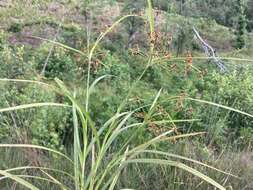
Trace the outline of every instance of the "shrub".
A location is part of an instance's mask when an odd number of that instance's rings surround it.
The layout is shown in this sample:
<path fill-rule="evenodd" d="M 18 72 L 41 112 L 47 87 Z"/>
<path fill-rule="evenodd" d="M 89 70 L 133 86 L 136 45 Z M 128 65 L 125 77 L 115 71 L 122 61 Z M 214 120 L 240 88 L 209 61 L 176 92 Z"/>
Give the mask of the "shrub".
<path fill-rule="evenodd" d="M 18 136 L 20 137 L 16 139 L 19 143 L 31 143 L 39 145 L 43 145 L 49 147 L 57 149 L 64 149 L 64 144 L 71 134 L 70 125 L 71 120 L 69 116 L 69 110 L 56 108 L 44 107 L 40 109 L 23 110 L 7 114 L 1 115 L 0 120 L 3 124 L 1 128 L 0 133 L 11 140 Z M 0 94 L 1 107 L 15 106 L 27 103 L 40 102 L 55 102 L 57 98 L 54 94 L 33 85 L 16 85 L 11 84 L 7 85 L 1 85 Z M 11 132 L 4 135 L 4 131 L 8 130 Z M 28 135 L 20 135 L 25 132 Z"/>
<path fill-rule="evenodd" d="M 54 47 L 52 51 L 51 56 L 48 57 L 50 49 L 51 49 L 52 45 L 51 43 L 43 43 L 39 49 L 37 50 L 37 54 L 35 55 L 35 59 L 38 64 L 37 66 L 38 72 L 41 72 L 45 64 L 46 64 L 45 72 L 44 74 L 46 78 L 52 79 L 56 77 L 61 78 L 59 79 L 65 80 L 74 81 L 76 76 L 77 76 L 78 70 L 76 63 L 73 58 L 73 55 L 66 50 L 60 47 Z"/>

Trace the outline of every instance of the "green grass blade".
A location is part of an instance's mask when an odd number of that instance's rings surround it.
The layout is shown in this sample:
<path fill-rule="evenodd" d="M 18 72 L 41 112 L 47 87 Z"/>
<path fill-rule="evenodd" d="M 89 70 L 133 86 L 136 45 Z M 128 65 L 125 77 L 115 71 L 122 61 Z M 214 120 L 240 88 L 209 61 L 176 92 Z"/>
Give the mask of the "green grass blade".
<path fill-rule="evenodd" d="M 90 91 L 89 93 L 90 85 L 90 74 L 91 66 L 91 62 L 93 55 L 94 52 L 96 48 L 102 39 L 110 32 L 119 24 L 126 19 L 132 17 L 138 17 L 142 18 L 138 15 L 125 15 L 116 21 L 104 32 L 98 37 L 91 49 L 89 53 L 88 60 L 88 72 L 87 76 L 86 91 L 86 111 L 88 111 L 89 103 L 89 99 Z"/>
<path fill-rule="evenodd" d="M 39 189 L 30 183 L 23 179 L 17 176 L 11 174 L 5 171 L 1 170 L 0 169 L 0 174 L 11 179 L 24 186 L 28 188 L 28 189 L 35 190 L 39 190 Z"/>
<path fill-rule="evenodd" d="M 71 163 L 73 164 L 73 162 L 69 157 L 62 153 L 53 149 L 48 148 L 41 146 L 37 145 L 25 144 L 0 144 L 0 148 L 30 148 L 44 150 L 58 155 L 66 159 Z"/>
<path fill-rule="evenodd" d="M 27 170 L 31 169 L 36 170 L 46 170 L 54 172 L 65 175 L 72 179 L 73 180 L 74 180 L 74 176 L 73 176 L 67 172 L 60 170 L 52 168 L 43 167 L 35 166 L 20 166 L 22 167 L 10 168 L 3 171 L 8 172 L 23 170 Z"/>
<path fill-rule="evenodd" d="M 32 80 L 20 79 L 14 79 L 4 78 L 0 78 L 0 82 L 7 82 L 22 83 L 29 83 L 39 85 L 43 87 L 45 88 L 43 89 L 50 90 L 51 90 L 55 92 L 56 93 L 61 94 L 61 92 L 56 88 L 55 87 L 55 86 L 39 81 Z"/>
<path fill-rule="evenodd" d="M 227 175 L 237 178 L 239 178 L 239 177 L 221 170 L 209 165 L 203 163 L 199 161 L 192 159 L 182 156 L 176 154 L 168 153 L 162 151 L 150 150 L 145 150 L 143 151 L 138 151 L 141 153 L 150 153 L 160 155 L 162 155 L 174 158 L 183 160 L 195 163 L 196 164 L 206 167 L 219 172 L 224 174 Z"/>
<path fill-rule="evenodd" d="M 122 170 L 118 170 L 112 181 L 111 186 L 110 184 L 109 190 L 114 190 L 116 184 L 120 175 L 121 171 Z M 127 158 L 128 146 L 124 154 L 120 163 L 119 168 L 121 168 L 121 167 L 126 160 Z"/>
<path fill-rule="evenodd" d="M 51 40 L 44 38 L 35 36 L 31 36 L 31 38 L 39 39 L 40 40 L 49 42 L 53 44 L 61 47 L 65 49 L 67 49 L 82 55 L 87 57 L 87 55 L 81 51 L 71 47 L 62 43 L 52 40 Z"/>
<path fill-rule="evenodd" d="M 174 61 L 184 61 L 188 58 L 186 57 L 172 57 L 169 59 L 166 57 L 160 57 L 153 60 L 155 61 L 155 62 L 163 60 L 165 60 L 169 62 Z M 235 61 L 246 62 L 253 62 L 253 59 L 235 58 L 237 57 L 220 57 L 220 59 L 225 60 Z M 207 60 L 211 58 L 205 56 L 201 57 L 193 56 L 192 59 L 195 60 Z"/>
<path fill-rule="evenodd" d="M 62 186 L 62 185 L 53 180 L 46 178 L 38 176 L 26 175 L 11 175 L 17 177 L 18 177 L 22 179 L 25 178 L 37 180 L 44 181 L 54 184 L 59 185 L 61 188 Z M 0 178 L 0 180 L 8 179 L 10 177 L 3 176 L 5 177 Z"/>
<path fill-rule="evenodd" d="M 117 119 L 118 119 L 125 115 L 129 113 L 130 112 L 123 112 L 125 113 L 117 114 L 116 114 L 107 121 L 104 124 L 99 130 L 97 134 L 98 136 L 98 137 L 103 134 L 103 133 L 110 125 L 112 123 Z M 89 146 L 88 144 L 87 153 L 89 153 L 90 152 L 92 147 L 95 142 L 96 144 L 97 139 L 96 138 L 92 138 L 94 139 L 91 139 Z"/>
<path fill-rule="evenodd" d="M 158 124 L 159 125 L 169 123 L 178 123 L 191 122 L 202 121 L 199 119 L 183 119 L 181 120 L 167 120 L 153 121 L 150 123 Z"/>
<path fill-rule="evenodd" d="M 152 115 L 152 113 L 158 100 L 161 94 L 162 90 L 163 89 L 160 89 L 155 98 L 151 106 L 149 111 L 149 115 Z"/>
<path fill-rule="evenodd" d="M 129 160 L 125 161 L 126 164 L 133 163 L 141 163 L 152 164 L 167 165 L 174 166 L 189 172 L 207 182 L 211 184 L 217 188 L 221 190 L 227 190 L 224 187 L 209 177 L 202 173 L 186 165 L 179 162 L 172 161 L 168 160 L 156 159 L 131 159 L 133 160 Z"/>
<path fill-rule="evenodd" d="M 126 19 L 132 17 L 137 17 L 142 18 L 141 16 L 137 15 L 129 14 L 131 15 L 127 15 L 123 16 L 116 21 L 104 32 L 98 37 L 93 46 L 91 49 L 90 53 L 89 54 L 89 59 L 91 59 L 96 48 L 103 38 L 109 33 L 119 24 Z"/>
<path fill-rule="evenodd" d="M 152 1 L 151 0 L 147 0 L 148 4 L 148 17 L 150 29 L 151 35 L 154 31 L 154 17 L 152 5 Z"/>
<path fill-rule="evenodd" d="M 90 85 L 89 90 L 89 95 L 91 95 L 91 94 L 95 88 L 96 85 L 102 80 L 107 77 L 110 77 L 114 75 L 104 75 L 98 78 Z"/>
<path fill-rule="evenodd" d="M 41 172 L 45 174 L 43 175 L 46 175 L 49 179 L 53 180 L 51 181 L 53 182 L 61 187 L 62 190 L 68 190 L 68 188 L 62 183 L 54 177 L 48 173 L 41 169 Z"/>
<path fill-rule="evenodd" d="M 253 117 L 253 115 L 250 114 L 239 110 L 237 109 L 235 109 L 231 107 L 227 106 L 212 102 L 199 99 L 189 98 L 191 97 L 187 97 L 184 99 L 193 101 L 206 104 L 215 106 L 225 109 L 239 113 L 250 117 Z"/>
<path fill-rule="evenodd" d="M 186 134 L 178 135 L 169 137 L 165 137 L 169 134 L 173 133 L 174 132 L 173 128 L 172 130 L 166 132 L 142 144 L 135 147 L 127 153 L 134 155 L 138 152 L 138 151 L 147 149 L 150 146 L 157 143 L 162 142 L 183 138 L 197 136 L 205 134 L 205 132 L 199 132 Z"/>
<path fill-rule="evenodd" d="M 20 110 L 25 109 L 37 107 L 49 106 L 64 107 L 72 107 L 70 106 L 65 104 L 57 103 L 49 102 L 46 102 L 42 103 L 37 103 L 27 104 L 16 106 L 6 108 L 2 108 L 0 109 L 0 113 L 12 111 L 16 110 Z"/>
<path fill-rule="evenodd" d="M 20 79 L 14 79 L 4 78 L 0 78 L 0 82 L 15 82 L 28 83 L 32 83 L 40 85 L 43 85 L 49 87 L 54 87 L 46 83 L 39 81 L 30 80 Z"/>
<path fill-rule="evenodd" d="M 74 167 L 75 185 L 75 189 L 78 190 L 79 190 L 79 185 L 80 185 L 79 181 L 80 175 L 80 161 L 82 161 L 80 156 L 81 151 L 79 135 L 78 122 L 78 120 L 75 106 L 74 105 L 72 110 L 73 114 L 73 118 L 74 134 Z"/>

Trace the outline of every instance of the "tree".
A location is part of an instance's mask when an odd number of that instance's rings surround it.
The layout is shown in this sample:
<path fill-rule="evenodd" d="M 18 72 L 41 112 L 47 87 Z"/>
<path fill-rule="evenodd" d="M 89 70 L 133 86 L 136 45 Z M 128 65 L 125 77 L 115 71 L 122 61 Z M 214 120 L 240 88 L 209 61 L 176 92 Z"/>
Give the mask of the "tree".
<path fill-rule="evenodd" d="M 132 44 L 138 31 L 140 31 L 143 24 L 143 22 L 141 19 L 134 17 L 130 17 L 130 18 L 125 21 L 124 21 L 128 36 L 128 38 L 126 48 L 131 48 L 133 44 Z M 144 9 L 146 1 L 142 0 L 137 0 L 139 1 L 133 0 L 129 0 L 125 5 L 122 11 L 123 16 L 124 15 L 129 14 L 138 14 Z"/>
<path fill-rule="evenodd" d="M 236 37 L 237 35 L 236 42 L 236 48 L 240 49 L 244 47 L 245 45 L 245 36 L 246 26 L 246 22 L 245 9 L 243 4 L 243 0 L 237 0 L 237 4 L 238 18 L 237 28 Z"/>
<path fill-rule="evenodd" d="M 247 17 L 247 29 L 250 33 L 253 29 L 253 2 L 252 0 L 248 0 L 245 12 Z"/>

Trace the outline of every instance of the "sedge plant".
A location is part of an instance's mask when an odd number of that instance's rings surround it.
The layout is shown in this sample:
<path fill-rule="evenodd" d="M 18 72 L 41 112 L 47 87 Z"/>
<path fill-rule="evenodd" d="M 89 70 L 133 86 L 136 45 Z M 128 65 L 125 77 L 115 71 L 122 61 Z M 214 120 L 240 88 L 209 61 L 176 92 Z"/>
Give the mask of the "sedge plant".
<path fill-rule="evenodd" d="M 146 67 L 140 76 L 132 85 L 126 97 L 119 107 L 116 113 L 104 123 L 100 126 L 96 126 L 95 118 L 91 118 L 89 107 L 90 96 L 99 81 L 109 76 L 105 75 L 100 77 L 91 83 L 90 79 L 91 61 L 96 48 L 103 38 L 115 27 L 124 20 L 130 17 L 140 17 L 137 15 L 127 15 L 122 17 L 97 38 L 94 44 L 88 52 L 88 73 L 87 77 L 85 105 L 78 101 L 76 91 L 72 92 L 60 79 L 55 79 L 56 85 L 51 85 L 37 81 L 13 79 L 1 79 L 2 82 L 10 82 L 33 83 L 36 85 L 44 86 L 48 89 L 63 96 L 67 97 L 71 104 L 56 103 L 50 102 L 34 103 L 0 109 L 0 113 L 43 106 L 51 106 L 66 107 L 72 110 L 74 135 L 73 150 L 73 156 L 71 157 L 56 150 L 38 145 L 22 144 L 0 144 L 0 148 L 31 148 L 49 152 L 65 159 L 71 166 L 73 172 L 69 172 L 53 168 L 29 166 L 22 166 L 5 170 L 0 170 L 0 180 L 11 179 L 29 189 L 34 190 L 40 189 L 28 179 L 39 180 L 43 180 L 54 184 L 63 190 L 115 190 L 123 170 L 131 164 L 136 164 L 141 163 L 176 167 L 192 174 L 211 184 L 216 188 L 222 190 L 226 190 L 223 186 L 206 175 L 187 165 L 183 162 L 191 162 L 234 177 L 237 177 L 213 167 L 195 160 L 178 155 L 152 149 L 153 145 L 163 142 L 168 142 L 176 139 L 202 135 L 206 133 L 200 132 L 185 134 L 175 134 L 175 128 L 169 129 L 165 132 L 138 145 L 132 146 L 131 141 L 135 136 L 136 132 L 147 125 L 154 114 L 157 103 L 162 93 L 162 88 L 155 96 L 152 103 L 135 109 L 130 111 L 123 111 L 130 95 L 149 67 L 157 61 L 153 58 L 154 44 L 150 42 L 150 49 Z M 147 19 L 149 25 L 150 35 L 154 34 L 154 18 L 151 0 L 147 0 L 147 17 L 140 18 Z M 186 97 L 187 100 L 216 106 L 253 117 L 252 115 L 240 111 L 229 107 L 214 103 Z M 133 122 L 131 119 L 137 111 L 145 107 L 149 110 L 142 122 Z M 73 182 L 73 187 L 69 187 L 50 173 L 51 170 L 59 175 L 65 175 Z M 26 170 L 27 169 L 37 170 L 45 174 L 42 176 L 14 174 L 14 172 Z M 196 120 L 173 120 L 170 116 L 168 120 L 152 121 L 160 124 L 164 123 L 193 122 Z M 47 40 L 55 44 L 86 56 L 83 52 L 62 44 L 58 42 Z M 118 144 L 117 139 L 121 138 L 127 131 L 131 131 L 131 135 Z M 156 155 L 155 159 L 153 155 Z"/>

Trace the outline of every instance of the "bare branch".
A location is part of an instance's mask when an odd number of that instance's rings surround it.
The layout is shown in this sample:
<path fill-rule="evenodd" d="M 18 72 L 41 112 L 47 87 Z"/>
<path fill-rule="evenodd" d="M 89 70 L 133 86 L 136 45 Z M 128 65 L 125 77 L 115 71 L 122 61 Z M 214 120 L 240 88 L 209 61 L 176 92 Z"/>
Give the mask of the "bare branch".
<path fill-rule="evenodd" d="M 193 30 L 197 38 L 201 43 L 203 49 L 204 49 L 206 56 L 207 56 L 214 61 L 214 62 L 219 68 L 222 73 L 227 72 L 228 72 L 228 70 L 225 65 L 223 61 L 217 56 L 216 51 L 214 48 L 205 41 L 203 39 L 200 35 L 198 31 L 197 31 L 195 27 L 193 27 Z"/>

